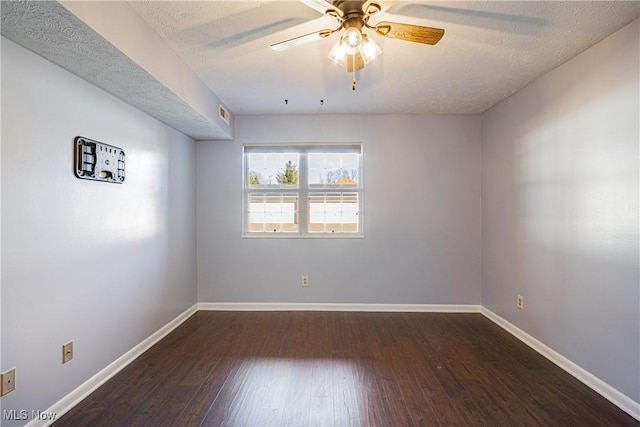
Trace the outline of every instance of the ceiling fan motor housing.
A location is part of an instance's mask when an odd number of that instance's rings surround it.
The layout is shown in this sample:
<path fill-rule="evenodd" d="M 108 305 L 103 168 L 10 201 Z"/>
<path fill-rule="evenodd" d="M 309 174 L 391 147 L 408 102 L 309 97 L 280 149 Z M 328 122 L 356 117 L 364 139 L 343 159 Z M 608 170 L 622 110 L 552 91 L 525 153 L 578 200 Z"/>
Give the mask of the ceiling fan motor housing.
<path fill-rule="evenodd" d="M 344 16 L 351 13 L 363 13 L 362 8 L 365 2 L 361 0 L 335 0 L 330 3 L 342 12 Z"/>
<path fill-rule="evenodd" d="M 362 18 L 359 16 L 357 17 L 349 17 L 343 21 L 343 27 L 346 31 L 350 28 L 355 28 L 360 31 L 362 30 L 363 24 Z"/>
<path fill-rule="evenodd" d="M 336 8 L 333 10 L 331 9 L 327 10 L 327 15 L 328 14 L 342 20 L 347 20 L 351 18 L 356 18 L 363 20 L 368 17 L 377 14 L 382 10 L 381 6 L 377 3 L 369 1 L 355 0 L 335 0 L 330 3 Z"/>

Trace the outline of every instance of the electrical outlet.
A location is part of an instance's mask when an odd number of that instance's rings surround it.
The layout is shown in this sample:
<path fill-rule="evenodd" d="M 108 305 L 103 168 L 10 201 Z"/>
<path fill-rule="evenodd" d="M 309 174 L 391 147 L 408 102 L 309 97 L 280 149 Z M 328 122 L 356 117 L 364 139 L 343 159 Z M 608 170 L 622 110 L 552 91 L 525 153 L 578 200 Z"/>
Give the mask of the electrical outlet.
<path fill-rule="evenodd" d="M 517 295 L 517 308 L 520 309 L 524 309 L 524 297 L 521 295 Z"/>
<path fill-rule="evenodd" d="M 0 373 L 1 379 L 1 385 L 0 396 L 3 396 L 15 390 L 16 384 L 15 386 L 16 371 L 15 367 L 1 374 Z"/>
<path fill-rule="evenodd" d="M 64 364 L 72 360 L 73 358 L 73 341 L 70 342 L 62 346 L 62 363 Z"/>
<path fill-rule="evenodd" d="M 308 287 L 309 285 L 309 279 L 307 275 L 303 275 L 301 278 L 301 283 L 303 287 Z"/>

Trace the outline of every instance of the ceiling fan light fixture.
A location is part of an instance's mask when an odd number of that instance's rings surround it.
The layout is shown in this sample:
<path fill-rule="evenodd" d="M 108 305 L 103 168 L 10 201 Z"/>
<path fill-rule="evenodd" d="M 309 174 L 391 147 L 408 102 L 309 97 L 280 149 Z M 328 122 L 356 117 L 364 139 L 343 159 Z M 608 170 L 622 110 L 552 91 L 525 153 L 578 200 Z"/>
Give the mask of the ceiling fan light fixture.
<path fill-rule="evenodd" d="M 342 43 L 342 39 L 339 39 L 334 45 L 330 51 L 328 57 L 333 61 L 341 65 L 345 66 L 345 60 L 347 56 L 347 47 Z"/>
<path fill-rule="evenodd" d="M 365 64 L 373 60 L 383 52 L 376 42 L 372 40 L 367 37 L 365 33 L 362 36 L 362 44 L 360 50 L 360 52 L 364 60 Z"/>
<path fill-rule="evenodd" d="M 346 48 L 346 52 L 348 55 L 352 55 L 358 52 L 362 45 L 363 40 L 363 36 L 359 28 L 351 27 L 345 30 L 345 34 L 341 37 L 341 42 Z"/>
<path fill-rule="evenodd" d="M 328 57 L 334 62 L 342 66 L 346 66 L 348 70 L 358 70 L 381 54 L 383 52 L 376 42 L 368 38 L 366 34 L 362 33 L 360 30 L 356 30 L 359 35 L 359 42 L 356 46 L 352 46 L 349 41 L 350 34 L 344 34 L 334 45 L 330 51 Z M 348 58 L 357 58 L 361 65 L 352 64 Z"/>

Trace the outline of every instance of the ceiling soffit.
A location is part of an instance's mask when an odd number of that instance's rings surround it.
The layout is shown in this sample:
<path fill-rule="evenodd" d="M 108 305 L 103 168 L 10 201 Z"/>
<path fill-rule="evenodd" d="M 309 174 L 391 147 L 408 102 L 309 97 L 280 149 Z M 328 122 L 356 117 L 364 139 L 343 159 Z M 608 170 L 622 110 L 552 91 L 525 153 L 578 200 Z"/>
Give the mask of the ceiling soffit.
<path fill-rule="evenodd" d="M 52 1 L 36 2 L 12 2 L 2 2 L 1 15 L 1 31 L 2 35 L 88 81 L 181 132 L 197 140 L 227 140 L 233 138 L 233 116 L 228 124 L 218 116 L 218 109 L 222 102 L 180 60 L 175 61 L 185 68 L 177 71 L 177 75 L 173 76 L 167 73 L 176 64 L 149 63 L 148 58 L 144 68 L 139 62 L 145 63 L 143 56 L 137 62 L 132 52 L 122 53 L 128 49 L 123 40 L 116 40 L 119 46 L 113 44 L 60 3 Z M 140 19 L 125 2 L 85 2 L 93 8 L 93 17 L 107 13 L 129 14 L 128 19 Z M 154 67 L 162 71 L 154 75 L 150 69 Z M 154 58 L 161 58 L 155 45 Z M 111 10 L 99 10 L 95 7 L 104 7 Z M 166 45 L 167 52 L 173 53 Z M 69 8 L 75 6 L 70 1 Z M 102 27 L 103 33 L 108 31 Z"/>

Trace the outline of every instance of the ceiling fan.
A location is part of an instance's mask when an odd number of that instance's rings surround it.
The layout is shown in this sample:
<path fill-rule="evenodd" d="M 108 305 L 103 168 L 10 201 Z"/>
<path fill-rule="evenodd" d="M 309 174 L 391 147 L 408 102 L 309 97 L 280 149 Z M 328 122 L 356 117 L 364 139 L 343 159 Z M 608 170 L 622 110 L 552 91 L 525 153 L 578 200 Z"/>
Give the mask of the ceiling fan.
<path fill-rule="evenodd" d="M 383 21 L 373 25 L 369 23 L 369 19 L 382 13 L 396 1 L 356 0 L 299 0 L 324 14 L 334 17 L 340 25 L 333 29 L 324 29 L 271 45 L 274 50 L 281 51 L 313 41 L 323 39 L 339 31 L 345 30 L 329 53 L 329 58 L 346 67 L 347 71 L 353 74 L 352 90 L 355 90 L 355 72 L 363 68 L 369 62 L 377 57 L 381 52 L 380 47 L 364 33 L 364 28 L 385 37 L 425 44 L 435 45 L 444 35 L 443 29 L 429 27 L 403 23 Z"/>

